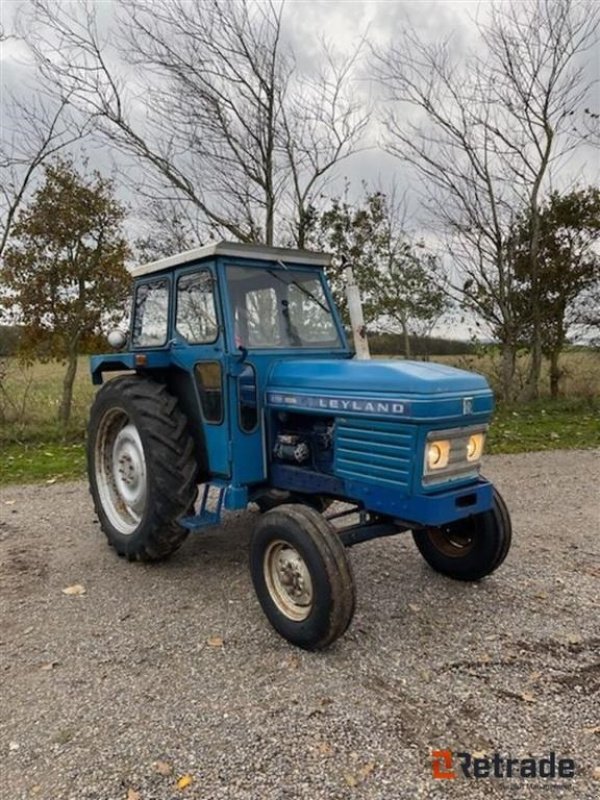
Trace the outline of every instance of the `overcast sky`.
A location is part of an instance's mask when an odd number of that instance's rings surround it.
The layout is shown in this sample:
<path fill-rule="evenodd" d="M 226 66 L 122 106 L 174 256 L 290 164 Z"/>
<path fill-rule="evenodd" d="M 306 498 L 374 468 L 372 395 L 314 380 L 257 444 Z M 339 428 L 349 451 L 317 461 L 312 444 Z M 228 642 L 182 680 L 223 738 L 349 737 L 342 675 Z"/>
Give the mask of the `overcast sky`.
<path fill-rule="evenodd" d="M 436 42 L 451 34 L 453 46 L 458 53 L 478 44 L 476 20 L 485 20 L 489 12 L 490 3 L 477 0 L 287 0 L 284 12 L 284 35 L 291 43 L 300 70 L 310 70 L 321 56 L 320 41 L 324 36 L 340 53 L 352 51 L 363 36 L 370 45 L 383 46 L 392 41 L 403 28 L 410 24 L 424 37 Z M 398 160 L 387 155 L 381 147 L 382 133 L 375 118 L 367 133 L 366 142 L 368 149 L 355 155 L 338 170 L 338 186 L 342 186 L 345 175 L 358 185 L 362 179 L 388 186 L 397 180 L 414 194 L 411 205 L 415 213 L 418 208 L 414 179 Z M 0 44 L 0 65 L 2 84 L 19 93 L 33 83 L 26 46 L 14 39 Z M 566 185 L 576 179 L 591 182 L 600 180 L 600 165 L 597 152 L 583 147 L 563 172 L 559 180 Z M 17 11 L 27 4 L 27 0 L 0 0 L 0 17 L 6 31 L 11 31 Z M 119 0 L 98 0 L 97 5 L 100 17 L 107 28 L 112 24 Z M 600 44 L 585 57 L 588 75 L 600 81 Z M 372 95 L 377 89 L 365 79 L 357 79 L 356 92 L 367 102 L 383 102 Z M 89 152 L 90 158 L 104 168 L 109 166 L 111 154 L 104 150 Z M 597 105 L 600 109 L 600 97 L 596 91 Z"/>
<path fill-rule="evenodd" d="M 310 70 L 321 55 L 319 40 L 324 37 L 340 52 L 350 52 L 364 36 L 370 45 L 384 46 L 395 38 L 409 23 L 424 37 L 435 42 L 451 34 L 455 52 L 460 53 L 477 44 L 476 20 L 486 20 L 491 4 L 474 0 L 407 0 L 400 2 L 393 0 L 287 0 L 284 12 L 284 36 L 291 44 L 300 70 Z M 439 243 L 423 223 L 419 199 L 419 182 L 403 164 L 384 152 L 381 146 L 381 130 L 374 119 L 367 133 L 368 148 L 347 160 L 338 170 L 336 180 L 329 190 L 334 194 L 342 189 L 346 176 L 357 190 L 362 179 L 386 191 L 395 182 L 405 192 L 414 229 L 436 248 Z M 2 84 L 17 93 L 25 92 L 32 83 L 32 70 L 25 47 L 18 40 L 10 40 L 0 45 L 0 65 Z M 555 186 L 559 188 L 575 181 L 589 183 L 600 182 L 600 162 L 597 151 L 582 147 L 562 169 Z M 104 146 L 100 148 L 85 145 L 92 166 L 97 166 L 104 171 L 110 171 L 117 156 Z M 26 0 L 0 0 L 0 12 L 4 29 L 10 33 L 19 8 L 27 5 Z M 366 103 L 382 104 L 382 98 L 374 96 L 375 88 L 364 76 L 356 82 L 356 94 Z M 102 24 L 108 28 L 113 24 L 118 3 L 114 0 L 99 0 L 97 5 Z M 600 79 L 600 52 L 598 48 L 585 56 L 586 73 L 592 78 Z M 600 109 L 600 99 L 596 91 L 595 109 Z M 129 199 L 126 190 L 121 189 L 124 199 Z"/>

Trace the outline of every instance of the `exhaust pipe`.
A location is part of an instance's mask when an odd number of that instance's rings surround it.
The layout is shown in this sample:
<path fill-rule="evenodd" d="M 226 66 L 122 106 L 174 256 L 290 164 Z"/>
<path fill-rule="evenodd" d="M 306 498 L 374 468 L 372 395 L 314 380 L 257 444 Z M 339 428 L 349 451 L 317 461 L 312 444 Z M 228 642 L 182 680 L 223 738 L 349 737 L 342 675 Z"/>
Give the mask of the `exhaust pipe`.
<path fill-rule="evenodd" d="M 355 280 L 352 267 L 347 258 L 343 255 L 342 263 L 345 279 L 347 301 L 356 355 L 356 358 L 360 360 L 370 360 L 370 353 L 363 313 L 359 287 Z"/>

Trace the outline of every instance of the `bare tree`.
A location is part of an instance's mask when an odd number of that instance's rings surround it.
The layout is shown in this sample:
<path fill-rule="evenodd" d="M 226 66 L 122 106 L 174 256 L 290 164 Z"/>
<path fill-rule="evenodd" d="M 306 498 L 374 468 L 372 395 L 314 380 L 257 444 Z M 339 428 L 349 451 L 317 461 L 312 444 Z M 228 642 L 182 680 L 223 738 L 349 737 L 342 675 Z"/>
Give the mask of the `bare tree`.
<path fill-rule="evenodd" d="M 159 4 L 146 0 L 123 0 L 119 7 L 117 51 L 102 34 L 94 3 L 71 5 L 50 0 L 32 0 L 33 18 L 28 20 L 30 39 L 42 71 L 60 96 L 69 95 L 79 107 L 98 116 L 101 134 L 146 168 L 146 194 L 175 194 L 180 201 L 194 206 L 199 211 L 205 231 L 214 235 L 226 234 L 240 240 L 273 243 L 282 218 L 293 208 L 301 231 L 306 209 L 337 162 L 355 150 L 366 121 L 349 94 L 353 59 L 339 65 L 331 58 L 324 73 L 318 77 L 298 76 L 292 52 L 282 44 L 282 4 L 238 2 L 223 0 L 167 0 Z"/>
<path fill-rule="evenodd" d="M 85 136 L 89 125 L 75 119 L 70 113 L 69 100 L 66 96 L 57 101 L 32 91 L 27 98 L 18 97 L 3 86 L 5 100 L 2 124 L 0 128 L 0 258 L 6 248 L 18 211 L 28 195 L 40 167 L 47 163 L 50 158 Z"/>
<path fill-rule="evenodd" d="M 288 201 L 291 207 L 289 215 L 293 243 L 300 248 L 305 247 L 317 199 L 325 190 L 334 166 L 357 151 L 357 142 L 369 122 L 369 109 L 361 111 L 361 101 L 347 97 L 346 92 L 354 67 L 362 48 L 363 42 L 349 56 L 337 58 L 323 42 L 325 58 L 317 76 L 311 79 L 301 78 L 296 81 L 295 91 L 287 104 L 282 104 L 282 128 L 280 139 L 287 163 L 291 185 Z"/>
<path fill-rule="evenodd" d="M 543 190 L 562 159 L 575 145 L 573 118 L 584 112 L 584 101 L 591 89 L 580 57 L 596 39 L 599 17 L 595 4 L 570 0 L 513 0 L 493 5 L 488 23 L 479 23 L 480 49 L 460 60 L 451 39 L 430 45 L 410 30 L 386 51 L 376 53 L 376 71 L 391 100 L 401 107 L 386 118 L 388 151 L 414 166 L 422 180 L 426 203 L 433 218 L 449 237 L 450 252 L 458 273 L 451 279 L 451 289 L 465 305 L 484 319 L 503 346 L 503 389 L 505 397 L 512 398 L 516 354 L 520 333 L 514 310 L 514 267 L 509 245 L 511 228 L 516 214 L 527 209 L 530 221 L 529 254 L 533 284 L 542 280 L 537 263 L 539 243 L 539 205 Z M 536 396 L 542 357 L 540 307 L 532 303 L 531 366 L 525 393 L 528 397 Z"/>
<path fill-rule="evenodd" d="M 175 196 L 163 196 L 151 199 L 138 209 L 139 234 L 134 242 L 135 256 L 140 263 L 146 263 L 200 246 L 204 242 L 202 221 L 196 207 Z"/>

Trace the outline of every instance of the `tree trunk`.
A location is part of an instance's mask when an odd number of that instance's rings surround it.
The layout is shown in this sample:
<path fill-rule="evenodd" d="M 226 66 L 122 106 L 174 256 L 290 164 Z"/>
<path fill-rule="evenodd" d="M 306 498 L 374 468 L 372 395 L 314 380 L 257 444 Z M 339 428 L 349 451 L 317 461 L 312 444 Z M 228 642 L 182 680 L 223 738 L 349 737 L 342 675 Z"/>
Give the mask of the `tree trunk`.
<path fill-rule="evenodd" d="M 534 300 L 534 315 L 531 348 L 531 360 L 527 380 L 522 393 L 521 398 L 526 401 L 536 400 L 539 396 L 539 384 L 543 360 L 543 346 L 540 315 L 535 307 L 539 305 L 539 301 L 536 297 Z"/>
<path fill-rule="evenodd" d="M 550 354 L 550 391 L 552 399 L 556 399 L 559 395 L 559 391 L 561 375 L 561 370 L 559 365 L 560 349 L 554 349 Z"/>
<path fill-rule="evenodd" d="M 70 419 L 73 393 L 73 387 L 77 371 L 78 363 L 78 355 L 76 344 L 70 347 L 68 358 L 67 368 L 63 380 L 63 387 L 61 401 L 58 413 L 58 420 L 65 428 Z"/>
<path fill-rule="evenodd" d="M 268 196 L 266 203 L 266 219 L 265 240 L 265 244 L 269 246 L 273 246 L 274 236 L 274 200 L 272 196 Z"/>
<path fill-rule="evenodd" d="M 299 249 L 305 249 L 307 226 L 307 217 L 302 208 L 300 207 L 298 211 L 298 227 L 296 235 L 296 247 Z"/>
<path fill-rule="evenodd" d="M 501 386 L 503 400 L 510 402 L 515 399 L 514 377 L 516 366 L 516 350 L 512 343 L 506 342 L 502 344 L 502 388 Z"/>
<path fill-rule="evenodd" d="M 530 200 L 530 213 L 531 237 L 529 255 L 532 295 L 532 326 L 531 359 L 528 377 L 523 393 L 523 400 L 536 400 L 539 396 L 539 385 L 543 360 L 543 342 L 541 298 L 543 276 L 540 273 L 539 255 L 541 230 L 539 195 L 543 179 L 547 171 L 555 133 L 545 119 L 545 133 L 546 139 L 544 151 L 532 189 Z"/>
<path fill-rule="evenodd" d="M 275 120 L 275 61 L 276 49 L 272 55 L 270 78 L 270 83 L 267 90 L 268 94 L 267 111 L 267 134 L 265 146 L 265 209 L 266 213 L 265 226 L 265 245 L 273 246 L 274 237 L 275 196 L 274 177 Z"/>
<path fill-rule="evenodd" d="M 407 327 L 404 323 L 402 326 L 402 330 L 404 345 L 405 355 L 406 359 L 411 357 L 411 353 L 410 336 Z"/>
<path fill-rule="evenodd" d="M 539 385 L 543 360 L 543 355 L 541 301 L 541 282 L 539 272 L 538 256 L 539 244 L 539 212 L 537 205 L 531 211 L 533 228 L 530 261 L 531 287 L 532 319 L 532 328 L 530 346 L 530 364 L 527 379 L 520 398 L 525 401 L 538 400 L 539 392 Z"/>

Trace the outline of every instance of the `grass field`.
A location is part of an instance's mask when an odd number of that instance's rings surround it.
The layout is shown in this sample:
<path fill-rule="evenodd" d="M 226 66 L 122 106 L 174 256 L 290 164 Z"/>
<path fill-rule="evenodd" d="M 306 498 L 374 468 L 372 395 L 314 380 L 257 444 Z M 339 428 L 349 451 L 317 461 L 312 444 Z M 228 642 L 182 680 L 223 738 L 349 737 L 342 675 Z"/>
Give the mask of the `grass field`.
<path fill-rule="evenodd" d="M 562 375 L 560 388 L 562 396 L 567 398 L 600 399 L 600 352 L 581 349 L 572 349 L 562 354 L 560 365 Z M 460 368 L 485 374 L 495 391 L 499 391 L 501 370 L 501 361 L 498 351 L 479 355 L 446 356 L 432 357 L 433 361 L 438 361 Z M 522 355 L 517 361 L 515 380 L 517 392 L 524 386 L 528 367 L 528 358 Z M 549 379 L 548 362 L 544 361 L 539 392 L 543 398 L 549 395 Z"/>
<path fill-rule="evenodd" d="M 60 399 L 64 366 L 56 363 L 36 363 L 30 367 L 24 367 L 15 360 L 7 360 L 7 373 L 0 389 L 0 442 L 36 443 L 68 439 L 81 440 L 84 432 L 89 408 L 96 390 L 91 381 L 87 357 L 82 356 L 79 360 L 74 389 L 72 414 L 69 429 L 65 432 L 58 428 L 56 421 Z"/>
<path fill-rule="evenodd" d="M 71 424 L 66 431 L 57 427 L 56 418 L 60 397 L 63 369 L 62 365 L 37 363 L 25 369 L 13 360 L 7 362 L 6 375 L 0 386 L 0 484 L 63 480 L 82 477 L 85 471 L 84 438 L 88 411 L 96 389 L 91 385 L 87 357 L 81 357 L 76 380 Z M 487 453 L 513 453 L 540 450 L 600 447 L 600 355 L 592 352 L 574 351 L 566 354 L 563 361 L 564 389 L 569 396 L 554 402 L 546 398 L 529 405 L 499 406 L 487 442 Z M 495 385 L 497 364 L 491 356 L 448 356 L 433 359 L 465 369 L 484 372 Z M 521 379 L 525 370 L 521 363 L 517 380 Z"/>

